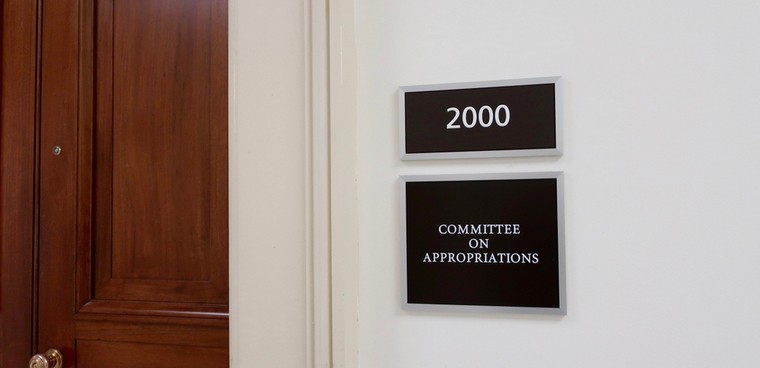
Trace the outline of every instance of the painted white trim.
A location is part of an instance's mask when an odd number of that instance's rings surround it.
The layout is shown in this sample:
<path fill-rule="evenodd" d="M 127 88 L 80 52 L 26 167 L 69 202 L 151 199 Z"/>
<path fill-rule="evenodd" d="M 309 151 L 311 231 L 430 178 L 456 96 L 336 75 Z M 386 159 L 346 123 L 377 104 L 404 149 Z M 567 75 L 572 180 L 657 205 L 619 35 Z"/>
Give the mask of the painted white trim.
<path fill-rule="evenodd" d="M 329 287 L 321 291 L 312 285 L 314 261 L 313 244 L 325 244 L 323 233 L 312 231 L 312 218 L 320 229 L 330 229 L 316 220 L 330 217 L 313 214 L 322 208 L 314 198 L 329 198 L 328 190 L 316 188 L 325 195 L 312 197 L 313 183 L 325 181 L 312 173 L 313 148 L 324 146 L 312 143 L 312 114 L 311 66 L 310 29 L 311 0 L 294 2 L 229 0 L 230 135 L 230 349 L 231 367 L 256 366 L 317 366 L 320 357 L 314 352 L 330 351 L 329 322 L 313 317 L 330 312 L 314 307 L 315 291 L 329 300 Z M 325 331 L 322 326 L 328 326 L 327 338 L 312 337 Z M 328 346 L 313 348 L 315 341 Z M 315 261 L 319 265 L 330 265 L 325 261 Z M 324 285 L 326 281 L 313 281 L 318 285 Z M 319 305 L 330 305 L 318 300 Z"/>
<path fill-rule="evenodd" d="M 239 325 L 240 307 L 239 292 L 236 286 L 240 284 L 240 266 L 236 261 L 239 257 L 238 227 L 239 217 L 239 205 L 237 199 L 239 191 L 237 166 L 239 161 L 237 136 L 239 116 L 236 108 L 237 100 L 237 69 L 238 51 L 235 45 L 239 38 L 237 25 L 238 21 L 238 0 L 229 0 L 228 5 L 228 115 L 228 188 L 229 194 L 228 201 L 229 231 L 228 256 L 229 268 L 228 272 L 229 292 L 229 346 L 230 368 L 239 367 L 238 362 L 242 357 L 239 347 L 241 338 Z"/>
<path fill-rule="evenodd" d="M 331 263 L 332 289 L 331 297 L 332 319 L 332 348 L 333 368 L 353 368 L 358 366 L 359 314 L 359 255 L 357 161 L 357 65 L 355 35 L 355 21 L 354 0 L 329 0 L 329 69 L 330 143 Z"/>
<path fill-rule="evenodd" d="M 305 188 L 306 212 L 306 292 L 307 367 L 320 368 L 333 366 L 332 355 L 331 263 L 330 232 L 331 222 L 330 193 L 330 164 L 329 57 L 328 6 L 326 0 L 306 0 L 305 5 L 305 65 L 306 81 L 305 92 L 307 105 L 305 109 L 306 135 L 306 183 Z"/>
<path fill-rule="evenodd" d="M 358 270 L 358 258 L 355 240 L 356 203 L 355 164 L 355 112 L 355 77 L 351 74 L 350 84 L 341 84 L 343 75 L 335 70 L 343 69 L 342 49 L 334 45 L 341 45 L 340 38 L 343 32 L 336 31 L 332 19 L 353 22 L 353 17 L 333 15 L 347 13 L 342 9 L 353 0 L 304 0 L 302 17 L 303 27 L 303 131 L 303 220 L 304 290 L 304 304 L 300 307 L 304 317 L 304 366 L 312 368 L 354 367 L 358 356 L 356 347 L 358 299 L 356 289 Z M 249 65 L 241 64 L 242 53 L 237 49 L 246 42 L 253 42 L 240 33 L 245 15 L 240 14 L 240 8 L 252 9 L 240 0 L 230 0 L 230 32 L 230 133 L 230 347 L 231 367 L 242 367 L 250 348 L 267 349 L 273 346 L 245 346 L 261 336 L 251 329 L 253 323 L 262 319 L 250 318 L 251 294 L 260 292 L 244 285 L 244 278 L 253 275 L 245 272 L 245 264 L 241 222 L 249 220 L 254 209 L 240 202 L 247 188 L 241 182 L 240 168 L 248 165 L 241 156 L 250 137 L 241 138 L 239 134 L 248 117 L 238 113 L 244 102 L 237 92 L 251 81 L 239 79 Z M 338 276 L 334 277 L 335 258 L 340 262 Z M 258 312 L 274 307 L 270 303 L 263 305 Z M 334 251 L 334 243 L 344 250 Z M 339 306 L 333 305 L 338 294 Z M 261 364 L 254 356 L 253 363 Z M 334 128 L 335 120 L 340 127 Z"/>

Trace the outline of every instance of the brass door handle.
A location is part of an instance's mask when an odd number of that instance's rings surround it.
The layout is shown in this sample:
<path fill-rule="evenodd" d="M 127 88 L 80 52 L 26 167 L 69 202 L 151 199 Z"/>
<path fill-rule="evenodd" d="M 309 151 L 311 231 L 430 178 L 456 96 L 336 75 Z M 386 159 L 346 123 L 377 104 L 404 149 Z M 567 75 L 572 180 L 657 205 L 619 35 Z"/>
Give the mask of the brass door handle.
<path fill-rule="evenodd" d="M 58 350 L 54 349 L 50 349 L 44 354 L 39 354 L 35 355 L 30 359 L 29 364 L 29 368 L 63 368 L 63 358 L 61 354 Z"/>

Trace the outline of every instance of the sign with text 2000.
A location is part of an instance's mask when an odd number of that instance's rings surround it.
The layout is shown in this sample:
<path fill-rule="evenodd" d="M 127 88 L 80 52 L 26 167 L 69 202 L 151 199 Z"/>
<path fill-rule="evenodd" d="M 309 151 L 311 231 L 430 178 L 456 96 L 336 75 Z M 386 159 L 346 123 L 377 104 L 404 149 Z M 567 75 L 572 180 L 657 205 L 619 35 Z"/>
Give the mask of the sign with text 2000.
<path fill-rule="evenodd" d="M 401 158 L 407 160 L 426 159 L 502 157 L 515 156 L 548 156 L 561 154 L 558 114 L 558 77 L 502 81 L 401 87 L 399 93 L 401 146 Z"/>

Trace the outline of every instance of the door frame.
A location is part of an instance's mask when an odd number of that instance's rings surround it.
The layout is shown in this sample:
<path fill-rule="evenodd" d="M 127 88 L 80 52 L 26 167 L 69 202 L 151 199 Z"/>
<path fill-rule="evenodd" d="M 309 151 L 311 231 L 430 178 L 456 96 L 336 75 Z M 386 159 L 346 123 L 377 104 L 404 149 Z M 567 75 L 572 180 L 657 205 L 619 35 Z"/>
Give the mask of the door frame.
<path fill-rule="evenodd" d="M 354 24 L 354 0 L 305 0 L 305 43 L 306 117 L 307 189 L 305 222 L 307 226 L 306 243 L 307 275 L 306 299 L 307 347 L 307 367 L 354 367 L 358 365 L 358 314 L 359 292 L 358 220 L 356 170 L 356 112 L 357 72 Z"/>
<path fill-rule="evenodd" d="M 278 87 L 285 81 L 275 80 L 275 86 L 262 86 L 256 91 L 266 96 L 280 95 L 271 102 L 277 103 L 284 97 L 303 102 L 302 136 L 293 139 L 303 140 L 303 157 L 293 159 L 289 153 L 272 152 L 278 160 L 256 157 L 257 162 L 264 161 L 264 165 L 281 164 L 289 170 L 301 164 L 303 172 L 303 193 L 290 193 L 303 198 L 301 219 L 294 219 L 296 226 L 304 225 L 303 244 L 296 267 L 305 267 L 302 314 L 294 317 L 303 317 L 303 341 L 272 345 L 270 356 L 280 354 L 304 355 L 303 367 L 355 367 L 358 363 L 358 325 L 359 275 L 356 166 L 356 49 L 354 39 L 354 0 L 303 0 L 293 7 L 302 6 L 302 60 L 296 61 L 298 54 L 286 61 L 301 66 L 303 80 L 300 91 L 289 83 L 287 91 Z M 249 0 L 230 0 L 231 54 L 230 117 L 231 135 L 244 128 L 253 116 L 237 116 L 238 108 L 251 103 L 246 98 L 254 95 L 241 76 L 256 59 L 237 57 L 236 52 L 244 53 L 251 42 L 266 45 L 288 44 L 285 49 L 292 50 L 290 42 L 298 42 L 290 35 L 280 35 L 276 26 L 261 40 L 258 35 L 249 41 L 240 33 L 252 31 L 241 23 L 258 24 L 249 18 L 250 6 L 242 7 Z M 244 297 L 248 291 L 241 281 L 243 277 L 272 278 L 266 271 L 241 272 L 236 266 L 241 263 L 250 268 L 251 260 L 243 257 L 230 264 L 230 348 L 232 367 L 237 366 L 254 347 L 249 344 L 265 340 L 250 337 L 256 331 L 240 331 L 242 325 L 254 328 L 244 313 L 270 313 L 272 309 L 289 307 L 268 301 L 259 306 Z M 246 253 L 247 239 L 234 228 L 252 217 L 248 213 L 243 221 L 232 207 L 251 196 L 242 187 L 238 187 L 240 162 L 235 160 L 249 149 L 236 139 L 231 139 L 230 192 L 231 213 L 230 254 L 233 258 Z M 274 6 L 278 11 L 266 12 L 267 22 L 280 23 L 280 6 Z M 284 131 L 293 132 L 291 128 L 270 128 L 258 135 L 280 134 Z M 268 7 L 274 0 L 255 0 L 256 6 Z M 265 186 L 278 185 L 265 175 L 261 179 Z M 297 26 L 290 15 L 281 23 Z M 273 191 L 274 200 L 282 199 L 281 192 Z M 283 350 L 283 346 L 306 349 L 295 351 Z M 281 303 L 285 301 L 279 293 L 275 299 Z M 243 181 L 243 186 L 257 184 L 250 181 Z M 257 321 L 263 323 L 268 316 L 262 316 Z M 254 164 L 247 162 L 241 166 L 247 167 Z M 265 229 L 270 233 L 278 230 Z"/>

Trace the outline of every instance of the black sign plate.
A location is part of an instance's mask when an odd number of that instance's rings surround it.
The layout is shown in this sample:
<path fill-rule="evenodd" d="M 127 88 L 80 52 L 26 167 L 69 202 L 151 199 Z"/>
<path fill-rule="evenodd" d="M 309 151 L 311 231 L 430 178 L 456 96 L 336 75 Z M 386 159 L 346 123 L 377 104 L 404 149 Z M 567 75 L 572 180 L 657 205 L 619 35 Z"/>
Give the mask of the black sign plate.
<path fill-rule="evenodd" d="M 557 314 L 565 314 L 564 269 L 564 235 L 561 173 L 533 173 L 529 174 L 505 174 L 402 177 L 403 218 L 405 250 L 405 299 L 407 307 L 436 305 L 444 308 L 453 306 L 469 308 Z"/>
<path fill-rule="evenodd" d="M 470 158 L 520 156 L 548 156 L 561 154 L 560 126 L 558 118 L 558 77 L 503 81 L 402 87 L 399 91 L 400 133 L 401 158 L 406 160 L 425 159 Z"/>

